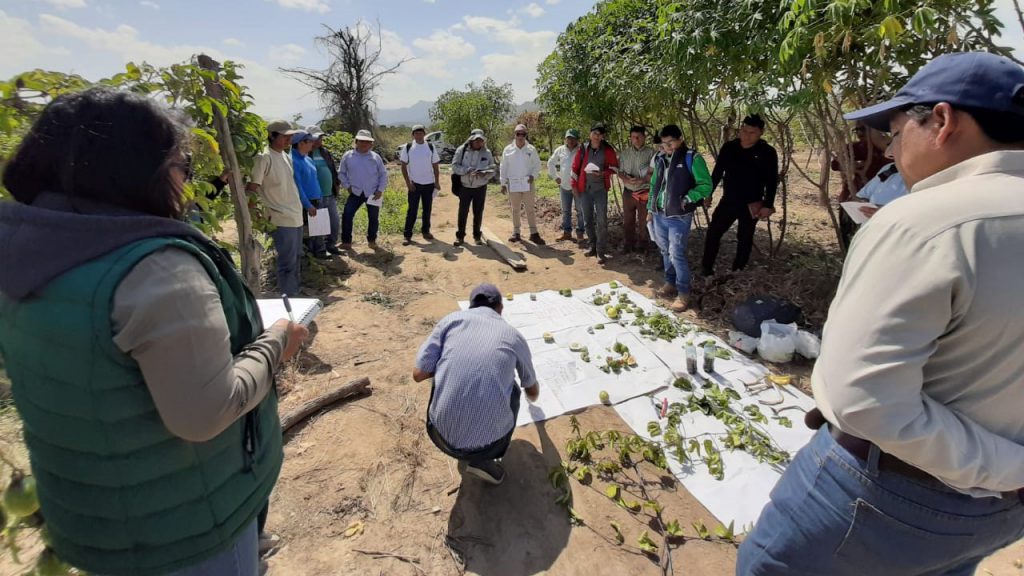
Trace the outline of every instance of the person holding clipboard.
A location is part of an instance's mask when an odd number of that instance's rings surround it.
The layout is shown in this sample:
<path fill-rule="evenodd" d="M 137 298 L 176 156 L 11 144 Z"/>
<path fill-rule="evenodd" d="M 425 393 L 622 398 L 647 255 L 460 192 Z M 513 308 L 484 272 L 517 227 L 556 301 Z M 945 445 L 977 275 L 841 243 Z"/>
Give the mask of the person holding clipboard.
<path fill-rule="evenodd" d="M 88 572 L 116 576 L 160 574 L 254 576 L 259 572 L 257 520 L 277 480 L 283 457 L 274 378 L 276 367 L 292 358 L 309 334 L 305 327 L 283 320 L 265 329 L 253 296 L 227 253 L 194 227 L 180 220 L 185 210 L 189 127 L 169 110 L 140 95 L 105 87 L 56 97 L 41 114 L 6 167 L 2 181 L 15 200 L 0 203 L 0 267 L 0 356 L 10 376 L 52 549 L 63 561 Z"/>

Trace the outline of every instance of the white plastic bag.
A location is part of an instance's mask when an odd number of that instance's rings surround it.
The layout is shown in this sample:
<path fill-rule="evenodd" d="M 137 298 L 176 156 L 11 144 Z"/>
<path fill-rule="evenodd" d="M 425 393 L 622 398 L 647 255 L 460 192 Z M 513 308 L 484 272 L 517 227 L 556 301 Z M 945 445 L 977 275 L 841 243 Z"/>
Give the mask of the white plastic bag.
<path fill-rule="evenodd" d="M 796 335 L 796 352 L 805 358 L 810 359 L 815 359 L 820 355 L 821 342 L 819 338 L 810 332 L 799 330 Z"/>
<path fill-rule="evenodd" d="M 734 331 L 730 330 L 728 333 L 728 337 L 729 345 L 745 353 L 750 354 L 754 353 L 757 349 L 759 343 L 758 339 L 750 336 L 740 331 Z"/>
<path fill-rule="evenodd" d="M 791 361 L 797 345 L 796 335 L 798 331 L 796 324 L 781 324 L 771 320 L 767 320 L 761 323 L 762 334 L 758 343 L 758 353 L 764 359 L 770 362 L 783 363 Z"/>

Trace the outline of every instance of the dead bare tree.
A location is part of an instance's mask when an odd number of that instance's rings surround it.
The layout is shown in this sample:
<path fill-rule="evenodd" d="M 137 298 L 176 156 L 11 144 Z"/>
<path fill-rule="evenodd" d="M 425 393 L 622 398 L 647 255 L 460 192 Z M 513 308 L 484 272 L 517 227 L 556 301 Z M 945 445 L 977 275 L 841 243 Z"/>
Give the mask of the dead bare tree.
<path fill-rule="evenodd" d="M 395 73 L 408 59 L 404 59 L 392 64 L 382 63 L 382 36 L 379 21 L 375 31 L 361 21 L 355 26 L 342 29 L 334 29 L 324 23 L 326 34 L 316 37 L 316 44 L 327 51 L 331 64 L 324 70 L 305 68 L 282 68 L 281 71 L 295 78 L 316 92 L 329 118 L 337 119 L 340 129 L 351 133 L 375 125 L 372 110 L 375 103 L 375 93 L 380 83 L 387 75 Z"/>

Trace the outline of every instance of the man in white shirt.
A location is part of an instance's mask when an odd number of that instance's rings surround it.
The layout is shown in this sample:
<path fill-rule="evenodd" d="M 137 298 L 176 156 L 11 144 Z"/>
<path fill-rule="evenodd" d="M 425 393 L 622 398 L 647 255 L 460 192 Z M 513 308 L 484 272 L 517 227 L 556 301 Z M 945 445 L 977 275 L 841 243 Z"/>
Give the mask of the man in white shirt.
<path fill-rule="evenodd" d="M 509 195 L 512 210 L 513 232 L 509 242 L 521 242 L 521 214 L 524 204 L 530 232 L 529 240 L 537 245 L 546 245 L 539 234 L 536 222 L 535 197 L 535 179 L 540 175 L 541 165 L 539 155 L 534 146 L 527 142 L 527 128 L 522 124 L 515 126 L 515 139 L 503 151 L 499 172 L 502 193 Z"/>
<path fill-rule="evenodd" d="M 1024 353 L 1024 265 L 1024 68 L 1004 57 L 978 52 L 941 55 L 921 69 L 891 100 L 845 116 L 892 133 L 895 162 L 912 193 L 878 212 L 855 236 L 823 334 L 822 349 L 811 380 L 818 408 L 808 415 L 808 424 L 821 426 L 811 443 L 799 452 L 773 490 L 772 499 L 739 550 L 737 575 L 865 575 L 880 576 L 973 575 L 981 559 L 1024 536 Z"/>
<path fill-rule="evenodd" d="M 255 158 L 250 181 L 246 188 L 248 193 L 258 193 L 270 221 L 276 227 L 271 233 L 276 254 L 278 290 L 291 297 L 298 296 L 300 287 L 300 263 L 303 234 L 303 210 L 294 176 L 291 154 L 291 136 L 298 132 L 287 121 L 278 120 L 268 123 L 268 149 Z"/>
<path fill-rule="evenodd" d="M 574 195 L 571 182 L 573 160 L 579 149 L 579 132 L 575 129 L 569 129 L 565 135 L 565 144 L 556 148 L 550 157 L 547 164 L 549 176 L 559 184 L 562 215 L 562 225 L 563 235 L 555 240 L 560 241 L 572 241 L 572 211 L 574 203 L 577 218 L 576 235 L 577 242 L 584 239 L 585 225 L 582 205 L 579 199 Z"/>
<path fill-rule="evenodd" d="M 422 201 L 423 211 L 421 231 L 424 239 L 430 241 L 433 237 L 430 232 L 430 219 L 433 199 L 440 190 L 439 166 L 440 160 L 439 154 L 433 145 L 424 141 L 426 132 L 424 125 L 415 125 L 412 130 L 413 141 L 402 146 L 399 151 L 399 160 L 401 164 L 402 175 L 408 191 L 408 205 L 405 224 L 403 245 L 411 244 L 413 231 L 419 211 L 419 205 Z"/>

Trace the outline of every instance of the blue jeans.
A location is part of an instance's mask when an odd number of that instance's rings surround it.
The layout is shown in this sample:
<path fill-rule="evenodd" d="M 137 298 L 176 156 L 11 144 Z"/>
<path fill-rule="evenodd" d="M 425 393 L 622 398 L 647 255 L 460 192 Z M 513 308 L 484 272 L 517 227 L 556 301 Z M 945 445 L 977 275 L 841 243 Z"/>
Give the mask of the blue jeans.
<path fill-rule="evenodd" d="M 300 285 L 300 260 L 302 252 L 303 234 L 303 227 L 277 227 L 271 234 L 277 257 L 277 275 L 278 289 L 290 297 L 298 296 Z"/>
<path fill-rule="evenodd" d="M 572 231 L 572 208 L 574 203 L 577 220 L 576 230 L 580 235 L 585 231 L 585 221 L 582 204 L 579 198 L 576 198 L 572 190 L 567 190 L 560 187 L 560 193 L 562 217 L 562 230 L 567 234 Z"/>
<path fill-rule="evenodd" d="M 691 276 L 686 254 L 690 230 L 692 222 L 692 213 L 680 216 L 668 216 L 658 213 L 654 213 L 654 229 L 656 233 L 656 243 L 661 251 L 663 259 L 665 282 L 676 286 L 678 293 L 683 296 L 690 294 L 690 286 Z"/>
<path fill-rule="evenodd" d="M 327 246 L 332 247 L 336 245 L 338 240 L 340 229 L 340 220 L 337 205 L 337 197 L 332 195 L 321 198 L 321 207 L 325 208 L 328 212 L 330 224 L 330 232 L 327 238 Z"/>
<path fill-rule="evenodd" d="M 771 494 L 771 500 L 739 549 L 736 574 L 740 576 L 756 575 L 905 576 L 972 576 L 981 559 L 1024 536 L 1024 507 L 1020 496 L 976 498 L 958 493 L 936 481 L 914 480 L 900 474 L 878 469 L 877 458 L 868 463 L 856 458 L 835 442 L 825 425 L 816 434 L 810 443 L 796 455 Z"/>
<path fill-rule="evenodd" d="M 256 576 L 259 572 L 259 561 L 257 524 L 255 519 L 243 532 L 236 542 L 232 546 L 213 557 L 197 565 L 174 572 L 167 576 Z"/>
<path fill-rule="evenodd" d="M 368 197 L 350 193 L 345 204 L 342 219 L 342 230 L 341 235 L 343 244 L 350 244 L 352 241 L 353 225 L 353 220 L 356 213 L 361 206 L 366 204 L 368 219 L 368 225 L 367 238 L 368 242 L 376 242 L 379 226 L 379 215 L 380 207 L 367 204 Z"/>
<path fill-rule="evenodd" d="M 579 200 L 582 205 L 584 216 L 585 228 L 593 250 L 602 255 L 607 253 L 607 240 L 608 236 L 607 225 L 607 214 L 608 190 L 601 184 L 594 184 L 587 182 L 586 191 L 580 195 Z"/>

